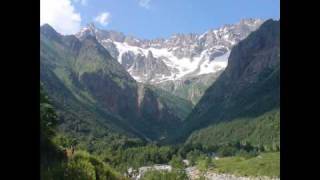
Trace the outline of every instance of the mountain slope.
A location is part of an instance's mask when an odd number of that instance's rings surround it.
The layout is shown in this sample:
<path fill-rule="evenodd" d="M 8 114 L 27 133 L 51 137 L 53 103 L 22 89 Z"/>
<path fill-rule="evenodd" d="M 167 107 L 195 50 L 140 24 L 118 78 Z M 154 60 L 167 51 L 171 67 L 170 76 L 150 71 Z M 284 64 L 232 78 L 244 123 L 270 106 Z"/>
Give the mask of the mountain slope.
<path fill-rule="evenodd" d="M 43 84 L 44 89 L 46 90 L 52 100 L 52 102 L 57 111 L 59 119 L 59 131 L 79 140 L 81 142 L 85 142 L 89 144 L 96 141 L 94 137 L 99 137 L 99 142 L 113 142 L 114 137 L 121 139 L 126 139 L 126 136 L 133 138 L 140 134 L 129 126 L 125 124 L 121 118 L 116 117 L 96 106 L 95 100 L 83 89 L 79 90 L 78 88 L 79 84 L 78 81 L 72 81 L 73 72 L 69 66 L 70 64 L 74 63 L 76 54 L 78 53 L 81 44 L 75 37 L 69 36 L 64 37 L 55 32 L 50 26 L 46 25 L 41 28 L 40 65 L 40 79 Z"/>
<path fill-rule="evenodd" d="M 262 147 L 266 150 L 279 150 L 280 146 L 280 110 L 276 109 L 254 118 L 235 119 L 229 122 L 221 122 L 217 124 L 208 127 L 195 132 L 191 134 L 185 144 L 200 144 L 204 146 L 219 146 L 229 144 L 227 143 L 235 144 L 239 142 L 244 144 L 248 143 L 256 147 Z"/>
<path fill-rule="evenodd" d="M 155 86 L 171 93 L 175 95 L 190 101 L 194 104 L 198 104 L 197 103 L 203 95 L 205 91 L 220 75 L 223 71 L 224 70 L 220 70 L 215 73 L 205 74 L 194 77 L 184 78 L 182 78 L 178 80 L 174 80 L 164 81 L 156 84 Z"/>
<path fill-rule="evenodd" d="M 40 141 L 40 175 L 41 179 L 98 179 L 121 180 L 126 179 L 121 174 L 117 172 L 107 164 L 97 157 L 90 154 L 84 151 L 69 151 L 71 139 L 65 139 L 64 143 L 57 143 L 56 138 L 60 135 L 56 130 L 57 115 L 54 108 L 53 108 L 49 99 L 45 92 L 43 90 L 41 85 L 40 87 L 40 134 L 41 132 Z"/>
<path fill-rule="evenodd" d="M 229 63 L 226 69 L 210 88 L 209 87 L 201 99 L 185 122 L 180 138 L 184 139 L 194 130 L 202 128 L 212 124 L 224 121 L 230 121 L 234 119 L 255 117 L 279 107 L 280 103 L 280 27 L 278 21 L 268 20 L 262 24 L 258 30 L 252 33 L 244 40 L 239 43 L 233 48 L 229 59 Z"/>
<path fill-rule="evenodd" d="M 97 129 L 107 127 L 116 131 L 149 139 L 157 139 L 171 133 L 174 129 L 180 125 L 184 116 L 191 111 L 192 104 L 180 98 L 176 98 L 182 107 L 171 111 L 172 103 L 166 101 L 162 96 L 167 96 L 167 99 L 172 99 L 170 94 L 159 94 L 150 88 L 143 85 L 139 85 L 130 75 L 108 52 L 94 37 L 89 35 L 80 40 L 73 36 L 63 36 L 59 34 L 52 28 L 48 25 L 41 26 L 41 80 L 49 94 L 54 100 L 55 105 L 57 106 L 62 114 L 72 116 L 71 118 L 64 121 L 62 127 L 67 124 L 82 120 L 89 124 L 94 123 Z M 69 127 L 71 131 L 77 131 L 76 125 Z M 84 124 L 85 132 L 91 132 L 93 129 L 87 129 Z M 84 113 L 80 115 L 79 112 Z"/>

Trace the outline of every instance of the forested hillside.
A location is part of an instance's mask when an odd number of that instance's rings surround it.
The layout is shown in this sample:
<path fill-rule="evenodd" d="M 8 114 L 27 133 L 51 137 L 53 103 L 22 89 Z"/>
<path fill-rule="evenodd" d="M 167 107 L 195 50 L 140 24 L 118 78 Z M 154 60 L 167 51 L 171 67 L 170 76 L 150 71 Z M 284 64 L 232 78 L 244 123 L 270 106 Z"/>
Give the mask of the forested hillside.
<path fill-rule="evenodd" d="M 268 20 L 256 31 L 250 34 L 249 36 L 234 47 L 231 52 L 228 65 L 225 71 L 219 77 L 212 86 L 208 88 L 204 95 L 188 117 L 185 122 L 181 131 L 180 140 L 185 139 L 192 131 L 222 122 L 232 121 L 236 119 L 253 119 L 267 112 L 280 107 L 280 25 L 279 21 Z"/>
<path fill-rule="evenodd" d="M 224 145 L 230 143 L 235 143 L 250 144 L 261 149 L 268 150 L 272 150 L 276 151 L 280 149 L 280 113 L 279 109 L 277 109 L 266 113 L 260 116 L 254 118 L 250 118 L 236 119 L 232 121 L 228 122 L 221 122 L 217 124 L 208 127 L 192 133 L 186 142 L 188 144 L 200 144 L 204 146 L 213 146 Z"/>
<path fill-rule="evenodd" d="M 127 179 L 114 170 L 108 165 L 96 157 L 83 150 L 74 150 L 72 140 L 65 138 L 64 144 L 60 141 L 56 141 L 58 134 L 56 130 L 57 116 L 55 110 L 52 106 L 50 101 L 48 97 L 41 87 L 40 90 L 40 130 L 41 134 L 40 139 L 40 153 L 41 157 L 40 160 L 41 179 L 53 180 L 60 179 L 64 179 L 68 180 L 73 179 L 85 180 L 90 179 L 98 179 L 121 180 Z"/>

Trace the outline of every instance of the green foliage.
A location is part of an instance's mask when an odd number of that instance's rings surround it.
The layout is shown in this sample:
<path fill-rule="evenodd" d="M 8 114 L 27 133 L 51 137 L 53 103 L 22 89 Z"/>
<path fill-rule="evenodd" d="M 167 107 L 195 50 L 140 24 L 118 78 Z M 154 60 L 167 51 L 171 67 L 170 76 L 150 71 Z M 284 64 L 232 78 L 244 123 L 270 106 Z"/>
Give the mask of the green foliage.
<path fill-rule="evenodd" d="M 63 148 L 68 148 L 72 146 L 76 146 L 78 143 L 77 139 L 73 138 L 67 136 L 62 134 L 63 133 L 60 133 L 56 135 L 53 139 L 54 144 L 55 144 Z"/>
<path fill-rule="evenodd" d="M 229 173 L 242 176 L 260 176 L 279 177 L 280 173 L 280 153 L 278 152 L 274 152 L 272 153 L 263 153 L 255 157 L 247 158 L 239 156 L 230 157 L 222 158 L 212 161 L 216 164 L 214 170 L 221 173 Z"/>
<path fill-rule="evenodd" d="M 219 152 L 217 152 L 219 156 L 224 156 L 222 157 L 229 156 L 234 156 L 237 152 L 238 149 L 236 147 L 230 146 L 221 146 L 218 151 Z"/>
<path fill-rule="evenodd" d="M 175 95 L 162 89 L 149 85 L 146 86 L 148 87 L 154 91 L 158 96 L 160 101 L 165 104 L 171 109 L 173 110 L 178 117 L 182 120 L 184 120 L 191 111 L 193 107 L 193 105 L 190 101 Z"/>
<path fill-rule="evenodd" d="M 214 167 L 214 164 L 211 158 L 212 157 L 201 157 L 197 160 L 196 164 L 197 168 L 202 172 L 204 172 L 208 170 L 209 168 Z"/>
<path fill-rule="evenodd" d="M 119 173 L 115 172 L 113 169 L 108 166 L 103 162 L 96 157 L 93 156 L 84 151 L 78 151 L 68 162 L 68 164 L 65 173 L 65 178 L 68 179 L 84 179 L 82 180 L 91 179 L 97 179 L 106 180 L 104 179 L 113 180 L 117 180 L 122 178 Z"/>
<path fill-rule="evenodd" d="M 43 91 L 41 86 L 40 91 L 40 133 L 41 142 L 43 141 L 47 141 L 52 138 L 55 134 L 54 131 L 55 126 L 56 128 L 57 120 L 57 116 L 54 109 L 50 103 L 48 97 Z"/>
<path fill-rule="evenodd" d="M 189 161 L 190 165 L 193 166 L 195 165 L 197 161 L 200 156 L 204 156 L 203 152 L 202 152 L 198 150 L 195 150 L 188 152 L 186 156 L 186 157 Z"/>
<path fill-rule="evenodd" d="M 74 161 L 72 160 L 68 162 L 65 172 L 65 177 L 66 179 L 75 180 L 83 180 L 92 179 L 96 179 L 95 174 L 94 167 L 90 162 L 82 160 Z"/>
<path fill-rule="evenodd" d="M 178 169 L 183 169 L 185 166 L 182 160 L 184 160 L 179 156 L 174 155 L 169 163 L 173 168 Z"/>
<path fill-rule="evenodd" d="M 169 162 L 174 154 L 176 153 L 175 149 L 172 148 L 168 146 L 161 146 L 161 147 L 154 145 L 147 145 L 145 146 L 134 147 L 128 148 L 121 149 L 123 148 L 121 148 L 115 151 L 104 151 L 101 155 L 101 159 L 115 167 L 119 170 L 123 172 L 124 172 L 130 167 L 137 168 L 143 166 L 151 165 L 156 164 L 164 164 Z"/>
<path fill-rule="evenodd" d="M 67 167 L 67 163 L 64 161 L 53 161 L 55 162 L 51 162 L 50 165 L 48 165 L 44 166 L 41 162 L 40 167 L 40 175 L 41 179 L 46 180 L 54 180 L 59 179 L 63 180 L 64 179 L 64 175 L 66 167 Z"/>
<path fill-rule="evenodd" d="M 130 167 L 136 169 L 142 166 L 157 164 L 170 164 L 174 168 L 172 172 L 151 171 L 146 173 L 142 178 L 147 180 L 152 179 L 187 179 L 182 159 L 187 158 L 192 166 L 196 165 L 203 173 L 212 167 L 218 171 L 246 175 L 256 175 L 279 176 L 279 153 L 268 153 L 258 154 L 265 151 L 280 151 L 280 109 L 261 115 L 266 109 L 273 108 L 277 105 L 278 92 L 279 68 L 263 71 L 257 78 L 261 83 L 254 84 L 244 93 L 233 93 L 223 96 L 217 92 L 218 99 L 213 99 L 215 103 L 223 103 L 222 107 L 211 105 L 212 99 L 206 97 L 200 102 L 205 104 L 200 108 L 201 116 L 200 121 L 186 122 L 172 122 L 171 116 L 177 119 L 184 119 L 191 110 L 192 104 L 185 100 L 151 86 L 146 86 L 144 95 L 148 94 L 144 101 L 154 100 L 160 108 L 168 108 L 170 118 L 165 120 L 169 122 L 170 126 L 162 121 L 154 121 L 154 109 L 148 108 L 142 110 L 143 115 L 147 114 L 151 117 L 139 119 L 131 119 L 132 111 L 124 113 L 130 118 L 126 119 L 116 116 L 103 106 L 100 96 L 96 97 L 88 89 L 92 84 L 86 87 L 80 82 L 85 77 L 99 78 L 102 82 L 114 87 L 113 91 L 123 91 L 136 93 L 137 84 L 133 80 L 118 64 L 109 57 L 104 48 L 89 39 L 83 45 L 82 50 L 78 55 L 77 42 L 74 49 L 69 47 L 64 36 L 55 40 L 57 41 L 47 39 L 41 35 L 41 80 L 52 99 L 53 105 L 40 88 L 41 148 L 41 179 L 86 179 L 109 180 L 124 179 L 119 172 L 123 173 Z M 178 136 L 180 132 L 176 128 L 178 124 L 184 124 L 181 129 L 186 127 L 191 129 L 205 125 L 212 122 L 216 122 L 212 126 L 193 133 L 185 144 L 173 146 L 161 146 L 143 141 L 139 137 L 143 138 L 160 139 L 162 144 L 170 140 L 170 136 Z M 194 84 L 188 81 L 176 91 L 184 98 L 190 99 L 189 94 L 195 94 L 191 100 L 195 103 L 207 87 L 207 82 L 199 82 L 195 80 Z M 62 150 L 71 146 L 76 146 L 76 153 L 70 157 L 65 157 Z M 214 151 L 221 159 L 212 161 L 211 155 Z M 221 93 L 230 88 L 225 84 L 221 84 Z M 217 116 L 221 112 L 229 112 L 223 116 Z M 125 104 L 130 106 L 130 98 Z M 90 78 L 86 80 L 92 82 Z M 227 100 L 222 98 L 227 96 Z"/>
<path fill-rule="evenodd" d="M 40 154 L 41 160 L 40 158 L 41 168 L 44 169 L 48 169 L 49 164 L 58 160 L 59 161 L 63 160 L 64 156 L 63 155 L 62 149 L 57 146 L 53 141 L 53 138 L 56 134 L 55 129 L 57 120 L 57 116 L 55 111 L 53 107 L 51 105 L 49 99 L 46 94 L 43 90 L 41 83 L 40 86 L 40 138 Z"/>
<path fill-rule="evenodd" d="M 56 113 L 54 109 L 51 105 L 49 99 L 45 93 L 42 88 L 42 84 L 40 84 L 40 161 L 41 177 L 49 180 L 54 179 L 55 174 L 60 174 L 59 178 L 61 179 L 63 174 L 64 164 L 62 163 L 64 160 L 64 156 L 61 148 L 54 143 L 52 139 L 56 134 L 55 129 L 56 125 L 57 117 Z"/>
<path fill-rule="evenodd" d="M 170 172 L 164 171 L 158 171 L 154 170 L 156 171 L 149 171 L 145 173 L 141 179 L 142 180 L 184 180 L 188 179 L 188 177 L 186 173 L 182 170 L 174 170 Z"/>
<path fill-rule="evenodd" d="M 258 151 L 256 150 L 248 151 L 250 152 L 241 149 L 241 150 L 236 153 L 236 156 L 243 157 L 247 159 L 252 158 L 258 156 Z"/>
<path fill-rule="evenodd" d="M 238 143 L 242 144 L 243 148 L 250 149 L 250 144 L 257 148 L 261 150 L 265 150 L 272 151 L 270 150 L 278 151 L 280 148 L 280 112 L 278 108 L 277 110 L 271 111 L 253 119 L 240 119 L 234 120 L 230 122 L 221 122 L 220 124 L 214 125 L 196 132 L 192 134 L 189 138 L 186 143 L 189 144 L 198 144 L 210 146 L 220 146 L 228 144 L 234 144 Z M 229 148 L 223 150 L 221 153 L 229 153 L 230 155 L 234 155 L 234 151 Z"/>
<path fill-rule="evenodd" d="M 67 148 L 78 143 L 76 139 L 72 139 L 65 136 L 56 132 L 56 121 L 57 117 L 56 113 L 54 109 L 51 105 L 48 98 L 43 91 L 41 86 L 40 91 L 40 122 L 41 124 L 40 129 L 41 133 L 40 146 L 41 158 L 40 165 L 41 175 L 41 179 L 48 180 L 62 179 L 75 180 L 89 180 L 87 179 L 96 180 L 118 180 L 123 179 L 123 177 L 106 164 L 96 157 L 91 155 L 84 151 L 77 151 L 70 160 L 65 157 L 63 153 L 62 148 Z"/>
<path fill-rule="evenodd" d="M 57 179 L 66 180 L 86 180 L 90 179 L 95 180 L 119 180 L 126 179 L 117 172 L 96 157 L 91 155 L 84 151 L 77 151 L 74 156 L 69 159 L 65 161 L 56 161 L 45 168 L 41 165 L 41 179 L 48 180 L 53 180 Z"/>

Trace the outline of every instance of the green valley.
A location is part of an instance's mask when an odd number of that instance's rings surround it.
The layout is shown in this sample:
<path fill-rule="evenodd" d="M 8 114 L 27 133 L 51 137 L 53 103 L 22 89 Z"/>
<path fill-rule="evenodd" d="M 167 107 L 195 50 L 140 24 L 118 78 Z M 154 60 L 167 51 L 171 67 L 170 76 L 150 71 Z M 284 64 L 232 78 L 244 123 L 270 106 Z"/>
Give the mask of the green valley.
<path fill-rule="evenodd" d="M 158 180 L 209 179 L 210 173 L 231 175 L 245 177 L 280 177 L 280 21 L 267 20 L 255 31 L 251 33 L 232 48 L 226 69 L 213 73 L 177 80 L 164 81 L 158 84 L 149 84 L 135 80 L 128 69 L 110 54 L 117 54 L 106 49 L 96 37 L 91 34 L 84 34 L 79 38 L 73 35 L 63 35 L 47 24 L 40 27 L 40 123 L 41 179 L 121 180 Z M 145 65 L 157 69 L 153 63 L 157 56 L 150 55 L 149 59 L 138 54 L 137 66 Z M 129 58 L 134 56 L 129 53 L 124 57 Z M 202 175 L 196 178 L 196 172 Z M 160 62 L 157 66 L 165 67 Z"/>

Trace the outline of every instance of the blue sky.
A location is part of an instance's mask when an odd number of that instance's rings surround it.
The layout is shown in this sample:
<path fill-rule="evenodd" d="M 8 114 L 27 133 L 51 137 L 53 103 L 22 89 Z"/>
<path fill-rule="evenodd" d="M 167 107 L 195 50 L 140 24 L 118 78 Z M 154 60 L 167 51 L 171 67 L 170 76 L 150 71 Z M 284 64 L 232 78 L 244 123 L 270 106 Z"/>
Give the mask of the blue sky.
<path fill-rule="evenodd" d="M 61 23 L 66 25 L 59 28 L 64 32 L 63 28 L 76 20 L 75 28 L 70 27 L 70 32 L 75 31 L 90 22 L 94 22 L 99 28 L 119 31 L 126 34 L 148 39 L 163 37 L 167 37 L 175 33 L 202 33 L 211 28 L 216 28 L 225 24 L 230 24 L 238 22 L 243 18 L 279 19 L 280 15 L 280 4 L 279 0 L 41 0 L 41 2 L 52 1 L 55 3 L 69 1 L 73 14 L 79 15 L 80 19 L 76 16 L 67 23 Z M 50 5 L 46 11 L 40 12 L 42 13 L 53 11 L 51 16 L 56 16 Z M 67 18 L 60 17 L 61 21 L 65 21 Z M 53 22 L 59 26 L 59 20 Z M 54 18 L 46 18 L 52 20 Z"/>

